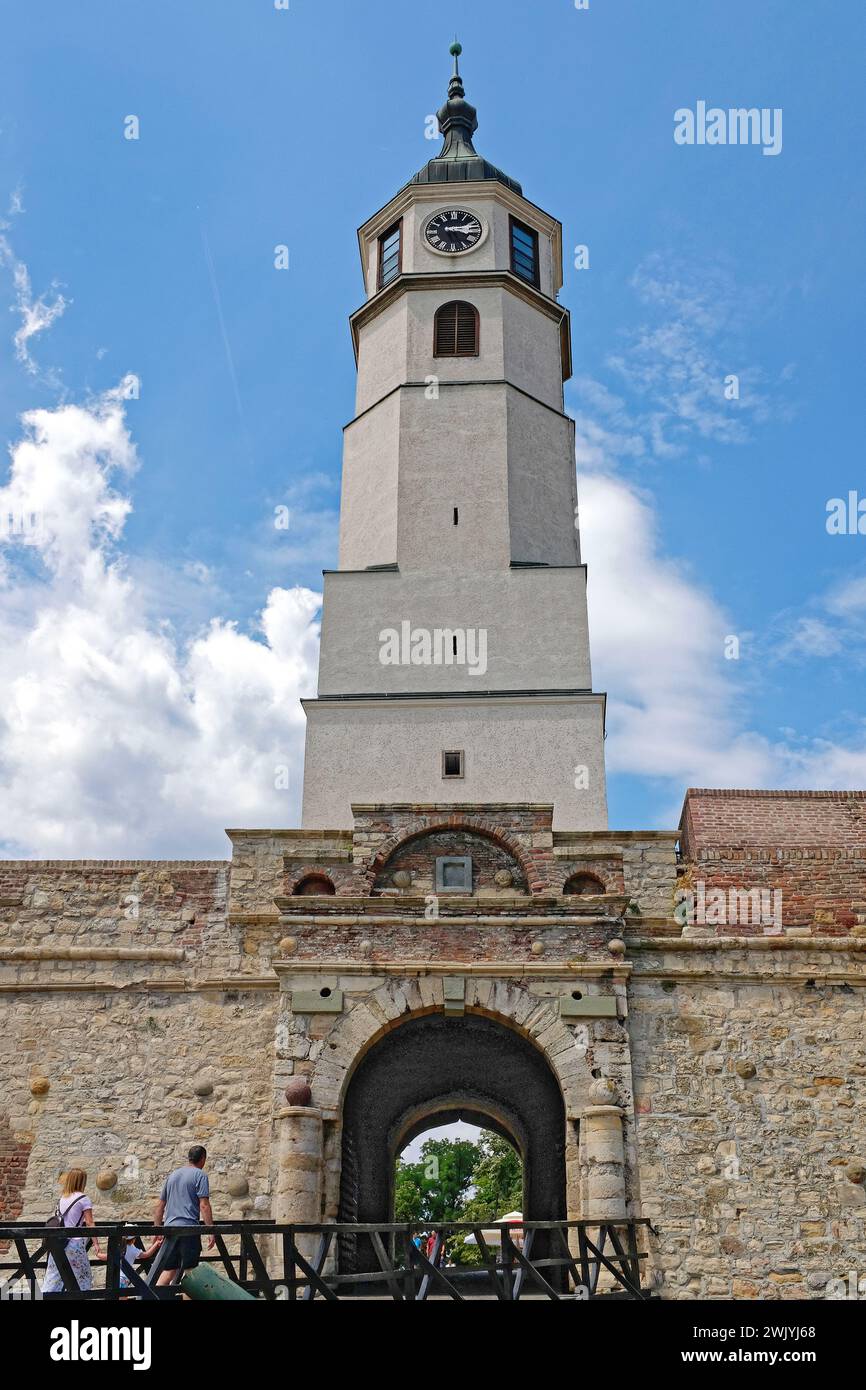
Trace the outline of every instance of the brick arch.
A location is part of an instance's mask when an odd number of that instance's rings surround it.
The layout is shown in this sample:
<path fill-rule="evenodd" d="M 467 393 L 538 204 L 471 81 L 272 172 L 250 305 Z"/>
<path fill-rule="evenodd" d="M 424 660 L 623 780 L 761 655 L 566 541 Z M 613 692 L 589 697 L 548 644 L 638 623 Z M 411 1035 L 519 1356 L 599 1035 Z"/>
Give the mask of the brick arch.
<path fill-rule="evenodd" d="M 321 863 L 309 862 L 298 863 L 294 861 L 284 866 L 282 877 L 283 893 L 287 896 L 293 896 L 296 888 L 305 880 L 311 878 L 325 878 L 331 882 L 337 895 L 358 892 L 351 874 L 351 865 L 329 863 L 325 867 Z"/>
<path fill-rule="evenodd" d="M 381 845 L 366 870 L 365 877 L 368 892 L 372 892 L 377 878 L 396 851 L 409 843 L 426 835 L 444 830 L 456 830 L 475 834 L 493 841 L 511 854 L 520 866 L 529 891 L 536 876 L 532 862 L 527 856 L 524 848 L 515 837 L 490 818 L 472 815 L 449 815 L 419 822 L 394 834 Z"/>
<path fill-rule="evenodd" d="M 608 890 L 604 881 L 599 874 L 591 871 L 579 870 L 569 875 L 564 882 L 562 889 L 563 895 L 601 895 L 606 894 Z"/>
<path fill-rule="evenodd" d="M 294 881 L 291 892 L 293 896 L 307 895 L 314 891 L 327 895 L 335 895 L 336 888 L 332 878 L 324 870 L 312 870 L 303 874 Z"/>

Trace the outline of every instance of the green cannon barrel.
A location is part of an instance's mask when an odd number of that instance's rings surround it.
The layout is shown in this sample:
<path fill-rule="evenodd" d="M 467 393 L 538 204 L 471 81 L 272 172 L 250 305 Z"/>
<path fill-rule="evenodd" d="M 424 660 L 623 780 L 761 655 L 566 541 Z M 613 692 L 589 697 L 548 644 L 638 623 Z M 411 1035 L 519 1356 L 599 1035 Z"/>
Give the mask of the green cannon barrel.
<path fill-rule="evenodd" d="M 180 1282 L 181 1291 L 194 1301 L 232 1301 L 255 1300 L 254 1295 L 224 1277 L 207 1265 L 200 1265 L 184 1274 Z"/>

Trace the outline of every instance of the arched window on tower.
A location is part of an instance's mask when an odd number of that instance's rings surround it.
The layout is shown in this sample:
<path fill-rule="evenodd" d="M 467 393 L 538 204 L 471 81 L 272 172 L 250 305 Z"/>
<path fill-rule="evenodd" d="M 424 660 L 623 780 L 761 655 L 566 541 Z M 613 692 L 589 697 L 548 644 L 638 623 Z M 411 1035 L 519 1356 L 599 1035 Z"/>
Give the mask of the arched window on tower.
<path fill-rule="evenodd" d="M 470 303 L 459 301 L 454 301 L 441 306 L 436 312 L 434 324 L 434 353 L 435 357 L 454 356 L 477 356 L 479 352 L 479 315 L 477 309 Z"/>

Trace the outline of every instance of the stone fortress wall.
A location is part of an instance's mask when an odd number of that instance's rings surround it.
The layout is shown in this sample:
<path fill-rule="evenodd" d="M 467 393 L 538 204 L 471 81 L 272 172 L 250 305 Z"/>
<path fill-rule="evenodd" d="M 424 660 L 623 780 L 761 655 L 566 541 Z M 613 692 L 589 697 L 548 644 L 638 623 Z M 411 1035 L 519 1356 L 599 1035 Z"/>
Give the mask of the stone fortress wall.
<path fill-rule="evenodd" d="M 0 868 L 0 1218 L 48 1216 L 60 1170 L 74 1162 L 87 1168 L 98 1217 L 148 1217 L 162 1178 L 194 1141 L 207 1144 L 216 1216 L 335 1219 L 339 1204 L 342 1104 L 355 1064 L 386 1032 L 423 1013 L 483 1012 L 530 1038 L 549 1060 L 565 1100 L 568 1216 L 649 1216 L 654 1276 L 664 1297 L 821 1297 L 832 1279 L 866 1275 L 866 1052 L 862 1005 L 866 943 L 866 796 L 862 794 L 699 792 L 688 793 L 679 837 L 673 832 L 553 832 L 549 807 L 357 807 L 352 831 L 231 831 L 232 860 L 194 863 L 4 862 Z M 677 901 L 700 886 L 709 902 L 712 890 L 782 889 L 782 921 L 685 922 Z M 430 853 L 471 853 L 476 876 L 472 895 L 439 896 L 434 919 Z M 313 1107 L 304 1118 L 282 1096 L 291 1080 L 309 1080 Z"/>
<path fill-rule="evenodd" d="M 632 1058 L 640 1163 L 642 1210 L 660 1230 L 657 1259 L 670 1295 L 687 1297 L 796 1298 L 826 1296 L 831 1280 L 848 1280 L 852 1269 L 866 1291 L 866 1035 L 863 991 L 866 980 L 866 793 L 690 791 L 683 811 L 679 888 L 723 889 L 730 908 L 731 890 L 781 892 L 781 922 L 687 925 L 678 938 L 629 941 L 637 967 L 630 981 Z"/>

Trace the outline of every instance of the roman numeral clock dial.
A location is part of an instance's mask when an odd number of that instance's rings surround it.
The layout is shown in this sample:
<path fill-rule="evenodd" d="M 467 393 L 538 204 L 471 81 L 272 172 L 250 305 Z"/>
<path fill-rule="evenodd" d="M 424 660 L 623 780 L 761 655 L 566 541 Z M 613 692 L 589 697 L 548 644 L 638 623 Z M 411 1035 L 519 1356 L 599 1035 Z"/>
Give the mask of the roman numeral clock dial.
<path fill-rule="evenodd" d="M 428 222 L 425 231 L 426 239 L 433 248 L 442 253 L 457 254 L 471 250 L 478 242 L 482 234 L 482 225 L 477 216 L 465 210 L 453 209 L 438 212 Z"/>

